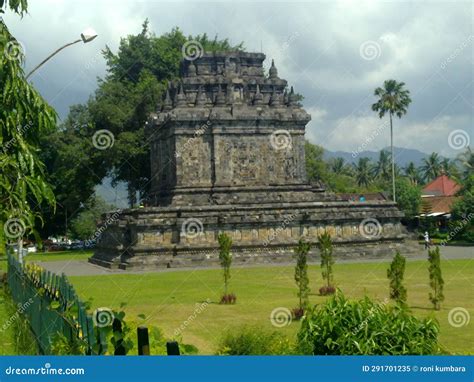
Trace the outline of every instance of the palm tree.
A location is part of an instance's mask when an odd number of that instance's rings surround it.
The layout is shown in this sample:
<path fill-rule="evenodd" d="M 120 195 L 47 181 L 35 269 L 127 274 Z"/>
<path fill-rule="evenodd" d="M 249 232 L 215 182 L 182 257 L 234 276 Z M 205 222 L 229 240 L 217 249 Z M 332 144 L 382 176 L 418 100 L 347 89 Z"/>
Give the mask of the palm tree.
<path fill-rule="evenodd" d="M 383 118 L 386 113 L 389 113 L 390 121 L 391 158 L 392 166 L 392 177 L 393 201 L 396 202 L 395 177 L 395 163 L 393 143 L 393 128 L 392 117 L 395 115 L 400 118 L 407 113 L 407 109 L 411 101 L 409 94 L 409 90 L 404 89 L 405 83 L 394 80 L 385 80 L 383 87 L 379 87 L 375 89 L 374 94 L 375 96 L 379 97 L 378 101 L 372 105 L 372 110 L 378 112 L 380 118 Z"/>
<path fill-rule="evenodd" d="M 469 145 L 466 149 L 466 151 L 462 153 L 456 158 L 456 162 L 460 163 L 462 167 L 463 171 L 463 178 L 466 179 L 469 175 L 474 173 L 474 154 L 471 149 Z"/>
<path fill-rule="evenodd" d="M 434 179 L 440 175 L 442 171 L 441 163 L 439 156 L 435 151 L 427 158 L 422 159 L 423 164 L 421 167 L 422 174 L 425 181 L 428 182 Z"/>
<path fill-rule="evenodd" d="M 364 158 L 359 158 L 359 160 L 357 164 L 353 164 L 354 168 L 355 175 L 356 181 L 359 186 L 368 186 L 372 178 L 371 171 L 372 173 L 372 166 L 369 158 L 363 157 Z"/>
<path fill-rule="evenodd" d="M 346 163 L 344 158 L 340 157 L 335 157 L 337 158 L 333 158 L 330 162 L 330 167 L 331 171 L 338 175 L 350 175 L 351 170 Z"/>
<path fill-rule="evenodd" d="M 383 180 L 387 180 L 390 179 L 390 153 L 386 150 L 381 150 L 380 152 L 378 161 L 374 167 L 373 170 L 374 175 L 379 178 Z"/>
<path fill-rule="evenodd" d="M 405 176 L 406 176 L 413 185 L 417 185 L 420 181 L 420 176 L 419 172 L 417 168 L 413 162 L 409 162 L 409 163 L 404 169 Z"/>
<path fill-rule="evenodd" d="M 460 172 L 458 167 L 457 166 L 455 161 L 448 158 L 444 158 L 440 163 L 441 167 L 441 171 L 443 172 L 450 177 L 455 179 L 459 179 L 460 177 Z"/>

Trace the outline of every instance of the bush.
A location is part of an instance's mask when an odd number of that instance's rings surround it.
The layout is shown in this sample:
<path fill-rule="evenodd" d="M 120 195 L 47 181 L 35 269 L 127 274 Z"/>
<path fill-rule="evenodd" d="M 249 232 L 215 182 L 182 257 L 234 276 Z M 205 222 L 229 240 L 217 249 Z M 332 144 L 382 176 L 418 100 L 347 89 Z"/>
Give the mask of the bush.
<path fill-rule="evenodd" d="M 275 331 L 268 331 L 262 328 L 245 326 L 235 330 L 231 330 L 226 333 L 220 343 L 217 353 L 221 355 L 283 355 L 292 353 L 292 348 L 290 342 L 282 333 Z"/>
<path fill-rule="evenodd" d="M 235 304 L 237 299 L 235 294 L 233 293 L 229 293 L 231 294 L 225 294 L 221 297 L 220 304 Z"/>
<path fill-rule="evenodd" d="M 335 293 L 336 292 L 336 288 L 333 286 L 324 286 L 319 289 L 319 292 L 321 296 L 331 295 Z"/>
<path fill-rule="evenodd" d="M 390 298 L 394 300 L 400 304 L 405 304 L 407 299 L 407 291 L 403 284 L 406 261 L 405 257 L 403 257 L 397 250 L 397 252 L 387 271 L 387 276 L 390 281 Z"/>
<path fill-rule="evenodd" d="M 304 354 L 324 355 L 410 355 L 435 354 L 439 352 L 438 339 L 439 326 L 436 320 L 430 318 L 421 320 L 413 316 L 403 307 L 399 305 L 392 307 L 382 303 L 373 302 L 367 297 L 358 301 L 351 301 L 345 298 L 339 290 L 336 295 L 330 298 L 325 304 L 319 305 L 306 313 L 297 336 L 298 340 L 297 351 Z"/>

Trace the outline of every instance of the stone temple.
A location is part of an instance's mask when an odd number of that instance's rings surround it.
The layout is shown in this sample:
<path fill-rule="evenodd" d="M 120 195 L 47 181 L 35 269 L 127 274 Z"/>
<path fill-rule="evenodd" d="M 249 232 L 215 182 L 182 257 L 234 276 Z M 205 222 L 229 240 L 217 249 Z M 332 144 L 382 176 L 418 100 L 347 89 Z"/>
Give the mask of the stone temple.
<path fill-rule="evenodd" d="M 223 231 L 233 238 L 233 263 L 277 262 L 291 261 L 294 247 L 300 238 L 316 244 L 318 235 L 327 230 L 333 238 L 336 256 L 378 256 L 388 254 L 404 247 L 404 236 L 400 220 L 403 215 L 391 201 L 351 202 L 341 200 L 335 194 L 326 192 L 322 184 L 309 184 L 305 169 L 305 127 L 312 117 L 299 104 L 297 95 L 284 79 L 280 78 L 273 62 L 267 74 L 262 66 L 266 56 L 261 53 L 227 52 L 223 53 L 206 53 L 194 61 L 183 61 L 180 81 L 171 84 L 163 102 L 147 123 L 147 132 L 151 145 L 151 194 L 146 206 L 107 214 L 100 229 L 102 234 L 91 262 L 113 268 L 143 268 L 205 265 L 218 263 L 217 235 Z M 312 258 L 318 254 L 313 245 Z"/>

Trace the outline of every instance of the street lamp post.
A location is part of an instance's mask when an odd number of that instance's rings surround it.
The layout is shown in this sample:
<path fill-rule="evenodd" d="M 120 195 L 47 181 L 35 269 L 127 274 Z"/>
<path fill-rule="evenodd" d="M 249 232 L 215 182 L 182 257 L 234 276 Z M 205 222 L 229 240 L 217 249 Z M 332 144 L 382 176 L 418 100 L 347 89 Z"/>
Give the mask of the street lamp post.
<path fill-rule="evenodd" d="M 38 68 L 39 68 L 50 59 L 62 50 L 70 46 L 78 43 L 82 41 L 83 43 L 87 43 L 95 39 L 97 36 L 96 32 L 93 29 L 89 28 L 82 32 L 80 36 L 82 37 L 70 43 L 66 44 L 55 51 L 51 54 L 33 69 L 26 77 L 27 80 Z"/>

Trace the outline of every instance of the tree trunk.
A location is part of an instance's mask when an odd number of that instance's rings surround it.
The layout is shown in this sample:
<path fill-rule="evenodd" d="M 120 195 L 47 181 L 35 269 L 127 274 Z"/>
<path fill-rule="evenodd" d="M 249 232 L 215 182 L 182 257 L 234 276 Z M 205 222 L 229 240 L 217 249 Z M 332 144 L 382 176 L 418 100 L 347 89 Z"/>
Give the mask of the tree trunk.
<path fill-rule="evenodd" d="M 393 201 L 396 202 L 396 198 L 395 179 L 395 161 L 394 154 L 393 135 L 393 134 L 392 113 L 390 113 L 390 130 L 391 150 L 391 155 L 392 175 L 392 187 L 393 197 Z"/>
<path fill-rule="evenodd" d="M 127 187 L 128 195 L 128 200 L 130 208 L 131 208 L 135 207 L 136 203 L 136 190 L 134 186 L 130 183 L 129 182 Z"/>

